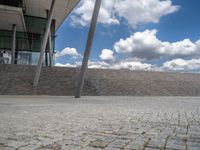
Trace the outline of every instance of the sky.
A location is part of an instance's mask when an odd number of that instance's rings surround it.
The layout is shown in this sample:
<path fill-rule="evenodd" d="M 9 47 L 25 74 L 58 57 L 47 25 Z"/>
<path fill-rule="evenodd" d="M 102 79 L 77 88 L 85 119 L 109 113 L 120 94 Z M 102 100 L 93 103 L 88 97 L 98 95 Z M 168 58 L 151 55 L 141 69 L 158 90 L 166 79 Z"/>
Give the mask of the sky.
<path fill-rule="evenodd" d="M 102 2 L 96 30 L 88 66 L 89 68 L 112 69 L 125 69 L 136 70 L 159 71 L 197 72 L 200 73 L 200 9 L 200 0 L 102 0 Z M 56 66 L 65 67 L 76 67 L 81 65 L 87 39 L 88 31 L 94 6 L 95 0 L 82 0 L 67 18 L 57 32 L 56 43 Z"/>

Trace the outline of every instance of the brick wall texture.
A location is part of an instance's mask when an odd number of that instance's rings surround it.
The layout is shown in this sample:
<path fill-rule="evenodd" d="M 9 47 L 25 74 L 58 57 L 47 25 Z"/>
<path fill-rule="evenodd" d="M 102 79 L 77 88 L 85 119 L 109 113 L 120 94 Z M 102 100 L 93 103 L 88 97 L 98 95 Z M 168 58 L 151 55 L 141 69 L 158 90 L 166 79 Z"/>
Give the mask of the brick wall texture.
<path fill-rule="evenodd" d="M 94 95 L 99 96 L 165 96 L 200 96 L 200 74 L 178 73 L 172 73 L 136 71 L 122 70 L 111 70 L 89 69 L 86 78 L 83 93 L 83 95 L 92 96 Z M 33 80 L 34 75 L 36 67 L 34 66 L 12 65 L 0 65 L 0 95 L 43 95 L 66 96 L 73 96 L 75 92 L 79 73 L 80 70 L 75 68 L 43 67 L 42 70 L 39 85 L 37 88 L 32 86 Z"/>

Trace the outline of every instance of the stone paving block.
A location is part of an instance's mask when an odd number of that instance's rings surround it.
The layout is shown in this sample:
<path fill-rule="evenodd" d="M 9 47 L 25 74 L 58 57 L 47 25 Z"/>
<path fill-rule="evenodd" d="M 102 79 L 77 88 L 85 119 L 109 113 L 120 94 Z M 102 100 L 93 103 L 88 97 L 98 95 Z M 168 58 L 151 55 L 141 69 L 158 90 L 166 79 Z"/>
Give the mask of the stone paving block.
<path fill-rule="evenodd" d="M 125 136 L 122 136 L 122 138 L 127 139 L 125 138 L 132 140 L 134 140 L 140 136 L 140 134 L 130 133 Z"/>
<path fill-rule="evenodd" d="M 16 148 L 16 149 L 24 146 L 28 144 L 25 142 L 21 142 L 12 140 L 8 140 L 7 142 L 7 146 L 11 147 Z"/>
<path fill-rule="evenodd" d="M 103 150 L 122 150 L 119 148 L 107 147 Z M 124 150 L 124 149 L 123 148 L 123 150 Z"/>
<path fill-rule="evenodd" d="M 130 149 L 143 149 L 144 147 L 145 141 L 143 140 L 137 140 L 137 139 L 134 141 L 129 142 L 127 146 L 125 146 L 125 148 Z"/>
<path fill-rule="evenodd" d="M 157 148 L 145 147 L 145 149 L 143 150 L 159 150 L 161 149 Z"/>
<path fill-rule="evenodd" d="M 130 141 L 131 140 L 118 139 L 112 142 L 107 146 L 110 148 L 121 148 L 121 149 L 125 147 Z"/>
<path fill-rule="evenodd" d="M 28 146 L 24 146 L 20 148 L 17 149 L 19 150 L 35 150 L 39 148 L 41 146 L 35 145 L 26 145 Z"/>
<path fill-rule="evenodd" d="M 195 147 L 189 146 L 188 145 L 187 150 L 199 150 L 200 148 L 200 147 Z"/>
<path fill-rule="evenodd" d="M 152 139 L 148 142 L 147 146 L 151 147 L 160 148 L 164 148 L 166 142 L 165 139 Z"/>
<path fill-rule="evenodd" d="M 186 149 L 186 144 L 184 143 L 182 144 L 178 142 L 180 141 L 170 140 L 169 141 L 168 140 L 165 148 L 167 149 L 171 149 L 182 150 Z"/>
<path fill-rule="evenodd" d="M 187 146 L 190 147 L 188 146 L 195 147 L 200 147 L 200 142 L 192 141 L 187 141 Z"/>
<path fill-rule="evenodd" d="M 109 135 L 91 135 L 92 139 L 96 139 L 104 141 L 111 142 L 118 136 L 111 134 Z"/>
<path fill-rule="evenodd" d="M 48 148 L 38 148 L 35 150 L 52 150 L 54 149 Z"/>
<path fill-rule="evenodd" d="M 85 148 L 81 148 L 81 150 L 102 150 L 102 148 L 98 148 L 90 147 L 83 147 Z"/>
<path fill-rule="evenodd" d="M 181 127 L 177 127 L 176 129 L 176 133 L 179 134 L 186 134 L 187 130 L 186 128 Z"/>
<path fill-rule="evenodd" d="M 14 98 L 10 97 L 8 98 L 0 96 L 0 150 L 8 149 L 9 150 L 27 150 L 37 150 L 41 149 L 45 150 L 77 150 L 81 149 L 86 150 L 99 150 L 105 149 L 116 150 L 120 149 L 129 150 L 159 149 L 165 148 L 169 150 L 200 149 L 200 136 L 199 130 L 200 126 L 196 126 L 195 120 L 199 120 L 200 116 L 198 111 L 200 107 L 200 98 L 166 97 L 149 97 L 145 98 L 135 97 L 84 97 L 80 100 L 75 100 L 69 97 L 24 97 Z M 194 124 L 190 127 L 190 121 Z"/>
<path fill-rule="evenodd" d="M 0 150 L 17 150 L 15 148 L 9 147 L 0 146 Z"/>
<path fill-rule="evenodd" d="M 88 145 L 95 148 L 105 148 L 109 143 L 105 141 L 99 140 L 93 140 L 95 141 L 90 141 L 92 142 Z"/>
<path fill-rule="evenodd" d="M 66 146 L 62 146 L 60 150 L 81 150 L 83 148 L 80 146 L 72 145 L 68 145 Z M 54 150 L 54 149 L 53 148 L 53 150 Z"/>

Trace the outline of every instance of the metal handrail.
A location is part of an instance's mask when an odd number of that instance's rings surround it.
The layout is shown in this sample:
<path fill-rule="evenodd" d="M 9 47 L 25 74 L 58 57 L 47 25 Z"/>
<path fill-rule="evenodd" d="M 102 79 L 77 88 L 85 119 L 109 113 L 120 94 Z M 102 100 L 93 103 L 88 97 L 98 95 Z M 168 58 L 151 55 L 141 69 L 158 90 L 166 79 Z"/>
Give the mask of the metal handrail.
<path fill-rule="evenodd" d="M 17 44 L 17 50 L 23 51 L 21 50 L 30 51 L 39 51 L 41 46 L 40 47 L 41 41 L 41 40 L 43 36 L 42 34 L 36 34 L 28 33 L 28 38 L 24 37 L 17 36 L 17 40 L 16 38 Z M 5 49 L 10 49 L 11 47 L 12 36 L 10 35 L 0 34 L 0 48 Z M 38 38 L 30 35 L 37 35 L 41 38 Z M 30 46 L 25 43 L 30 42 Z M 55 37 L 53 34 L 52 39 L 56 38 Z M 34 46 L 34 47 L 31 46 L 35 45 Z"/>

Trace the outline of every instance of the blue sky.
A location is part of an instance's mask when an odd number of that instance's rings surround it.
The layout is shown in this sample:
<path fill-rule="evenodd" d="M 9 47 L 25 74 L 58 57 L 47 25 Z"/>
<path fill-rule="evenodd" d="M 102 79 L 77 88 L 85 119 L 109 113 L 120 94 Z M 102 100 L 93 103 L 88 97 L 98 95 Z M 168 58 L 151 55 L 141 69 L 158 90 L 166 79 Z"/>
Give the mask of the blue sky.
<path fill-rule="evenodd" d="M 200 60 L 199 56 L 200 48 L 200 1 L 196 0 L 151 0 L 147 1 L 143 0 L 140 1 L 136 0 L 109 0 L 111 1 L 102 0 L 102 4 L 99 18 L 92 48 L 89 67 L 94 68 L 111 68 L 117 69 L 146 70 L 172 71 L 197 72 L 200 70 Z M 65 66 L 67 67 L 80 65 L 87 38 L 88 30 L 89 25 L 94 3 L 94 0 L 82 0 L 80 3 L 62 25 L 57 32 L 56 45 L 56 51 L 58 52 L 56 56 L 56 66 Z"/>

